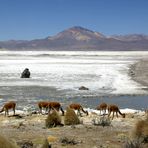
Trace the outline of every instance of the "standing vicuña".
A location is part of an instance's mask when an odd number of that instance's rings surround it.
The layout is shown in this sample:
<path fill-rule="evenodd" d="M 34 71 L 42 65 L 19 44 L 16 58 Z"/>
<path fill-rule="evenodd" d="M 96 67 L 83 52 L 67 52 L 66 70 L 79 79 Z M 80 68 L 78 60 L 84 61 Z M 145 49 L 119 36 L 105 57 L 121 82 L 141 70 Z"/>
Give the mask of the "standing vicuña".
<path fill-rule="evenodd" d="M 113 113 L 112 119 L 114 118 L 114 114 L 116 111 L 116 115 L 118 118 L 118 113 L 124 118 L 125 118 L 125 114 L 121 113 L 118 107 L 119 106 L 112 104 L 114 105 L 108 105 L 108 118 L 110 115 L 112 111 Z"/>
<path fill-rule="evenodd" d="M 51 110 L 52 109 L 56 109 L 58 112 L 60 108 L 61 111 L 63 116 L 64 114 L 64 110 L 62 108 L 60 103 L 58 102 L 51 102 L 41 101 L 43 102 L 38 102 L 38 106 L 40 110 L 40 113 L 42 113 L 42 108 L 45 108 L 47 112 L 48 108 L 49 110 L 49 114 Z"/>
<path fill-rule="evenodd" d="M 40 111 L 38 112 L 42 114 L 42 109 L 45 108 L 47 113 L 48 108 L 48 103 L 50 102 L 42 101 L 40 102 L 38 102 L 38 106 Z"/>
<path fill-rule="evenodd" d="M 3 107 L 0 112 L 0 113 L 4 111 L 5 111 L 5 116 L 8 115 L 9 115 L 9 110 L 12 109 L 13 109 L 14 114 L 15 116 L 15 111 L 16 103 L 13 101 L 5 103 Z"/>
<path fill-rule="evenodd" d="M 107 109 L 107 104 L 106 103 L 102 103 L 95 108 L 98 110 L 100 110 L 100 115 L 101 113 L 101 111 L 105 114 Z M 104 111 L 105 112 L 103 112 L 103 111 Z"/>
<path fill-rule="evenodd" d="M 80 110 L 86 114 L 87 115 L 88 115 L 88 111 L 87 110 L 86 112 L 80 104 L 72 103 L 74 104 L 70 104 L 69 107 L 73 109 L 78 111 L 79 115 L 81 116 Z"/>

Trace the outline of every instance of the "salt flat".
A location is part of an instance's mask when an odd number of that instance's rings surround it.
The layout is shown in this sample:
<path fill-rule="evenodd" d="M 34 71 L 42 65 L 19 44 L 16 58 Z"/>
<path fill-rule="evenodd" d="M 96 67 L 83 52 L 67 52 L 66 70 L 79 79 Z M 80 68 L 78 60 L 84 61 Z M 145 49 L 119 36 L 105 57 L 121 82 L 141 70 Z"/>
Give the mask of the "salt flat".
<path fill-rule="evenodd" d="M 79 98 L 79 102 L 83 98 L 91 99 L 92 98 L 99 98 L 103 96 L 132 95 L 147 95 L 147 91 L 142 88 L 146 87 L 134 81 L 128 74 L 130 66 L 141 59 L 147 58 L 148 52 L 93 52 L 88 52 L 60 51 L 0 51 L 0 91 L 1 97 L 0 104 L 6 101 L 11 99 L 17 101 L 21 104 L 20 106 L 29 104 L 29 106 L 40 100 L 55 100 L 58 98 L 64 104 L 69 98 Z M 31 73 L 31 79 L 21 79 L 20 77 L 21 73 L 26 67 L 30 69 Z M 83 86 L 90 88 L 88 91 L 80 91 L 78 87 Z M 83 99 L 83 104 L 85 101 Z"/>

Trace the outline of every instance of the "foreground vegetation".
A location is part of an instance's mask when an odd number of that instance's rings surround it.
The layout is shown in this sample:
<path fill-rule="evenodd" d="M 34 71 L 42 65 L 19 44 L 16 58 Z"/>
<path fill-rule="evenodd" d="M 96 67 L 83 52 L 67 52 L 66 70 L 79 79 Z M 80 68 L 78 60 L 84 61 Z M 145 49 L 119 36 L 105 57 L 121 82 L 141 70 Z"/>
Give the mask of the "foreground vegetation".
<path fill-rule="evenodd" d="M 139 147 L 146 148 L 148 145 L 148 118 L 146 113 L 130 113 L 126 114 L 126 118 L 118 117 L 114 117 L 113 120 L 106 115 L 103 116 L 95 113 L 96 112 L 91 112 L 88 116 L 83 113 L 82 117 L 76 115 L 74 111 L 70 109 L 67 109 L 65 116 L 61 116 L 58 112 L 54 111 L 49 115 L 40 115 L 36 114 L 25 116 L 27 115 L 18 116 L 4 117 L 4 115 L 0 115 L 0 121 L 1 145 L 5 145 L 5 148 L 10 147 L 21 147 L 25 146 L 38 148 L 52 147 L 53 148 L 66 147 L 66 148 L 70 147 L 78 148 L 83 147 L 88 148 L 92 147 L 117 148 L 123 147 L 128 148 L 134 148 Z"/>

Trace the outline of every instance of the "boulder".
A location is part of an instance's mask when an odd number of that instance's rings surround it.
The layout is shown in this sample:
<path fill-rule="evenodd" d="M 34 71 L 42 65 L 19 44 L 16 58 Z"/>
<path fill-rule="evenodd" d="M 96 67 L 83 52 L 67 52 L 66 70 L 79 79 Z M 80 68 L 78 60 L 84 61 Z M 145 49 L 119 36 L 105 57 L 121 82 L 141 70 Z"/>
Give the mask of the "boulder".
<path fill-rule="evenodd" d="M 88 90 L 90 89 L 84 86 L 82 86 L 78 88 L 80 89 L 78 90 Z"/>
<path fill-rule="evenodd" d="M 22 72 L 21 77 L 22 78 L 30 78 L 30 72 L 28 68 L 24 68 L 26 69 Z"/>

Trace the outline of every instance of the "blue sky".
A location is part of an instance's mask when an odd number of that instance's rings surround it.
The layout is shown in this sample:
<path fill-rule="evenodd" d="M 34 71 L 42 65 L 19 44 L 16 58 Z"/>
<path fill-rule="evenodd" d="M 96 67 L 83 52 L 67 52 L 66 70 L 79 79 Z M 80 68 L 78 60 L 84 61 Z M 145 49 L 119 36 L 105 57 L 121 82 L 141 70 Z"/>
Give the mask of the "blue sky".
<path fill-rule="evenodd" d="M 59 32 L 64 30 L 73 26 L 81 26 L 91 30 L 96 31 L 102 33 L 106 35 L 112 35 L 116 34 L 120 35 L 136 33 L 137 34 L 148 34 L 148 0 L 0 0 L 0 40 L 8 40 L 12 39 L 29 40 L 39 38 L 44 38 L 48 36 L 53 36 Z"/>

